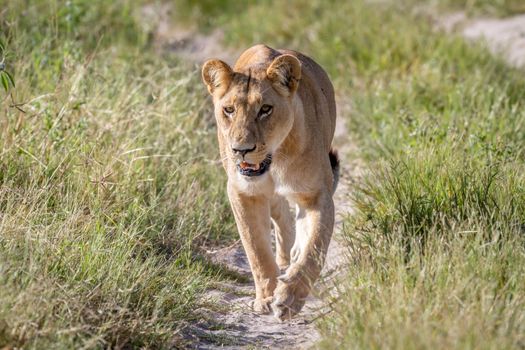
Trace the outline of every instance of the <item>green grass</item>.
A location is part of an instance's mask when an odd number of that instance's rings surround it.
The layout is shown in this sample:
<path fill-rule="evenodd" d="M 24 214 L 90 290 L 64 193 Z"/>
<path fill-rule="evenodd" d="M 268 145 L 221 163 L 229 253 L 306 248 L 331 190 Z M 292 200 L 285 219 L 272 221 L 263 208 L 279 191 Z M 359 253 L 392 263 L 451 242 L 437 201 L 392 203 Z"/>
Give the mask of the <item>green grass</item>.
<path fill-rule="evenodd" d="M 330 72 L 339 96 L 353 108 L 349 115 L 339 115 L 349 121 L 348 142 L 357 142 L 360 152 L 351 156 L 364 159 L 368 172 L 354 193 L 354 204 L 359 211 L 347 220 L 345 235 L 355 250 L 349 263 L 349 273 L 341 288 L 343 295 L 332 313 L 319 324 L 324 336 L 320 348 L 519 348 L 525 345 L 525 235 L 525 174 L 523 146 L 525 139 L 525 81 L 522 71 L 511 69 L 481 46 L 465 43 L 461 38 L 436 32 L 425 18 L 418 17 L 413 2 L 334 2 L 298 0 L 284 3 L 275 2 L 270 9 L 264 5 L 252 6 L 243 14 L 224 21 L 225 36 L 230 43 L 250 45 L 261 41 L 275 47 L 288 47 L 309 53 Z M 485 8 L 482 2 L 463 3 L 468 10 Z M 500 9 L 513 10 L 512 2 L 502 3 Z"/>
<path fill-rule="evenodd" d="M 150 49 L 140 21 L 140 3 L 122 0 L 117 2 L 36 2 L 29 6 L 16 1 L 4 4 L 1 28 L 6 42 L 6 69 L 14 75 L 16 87 L 11 90 L 13 100 L 3 92 L 0 114 L 0 298 L 0 347 L 35 348 L 169 347 L 181 341 L 177 332 L 183 321 L 193 318 L 199 295 L 222 272 L 200 256 L 200 247 L 231 239 L 235 232 L 225 194 L 223 170 L 218 166 L 214 126 L 206 94 L 201 85 L 198 69 L 171 56 L 160 57 Z"/>

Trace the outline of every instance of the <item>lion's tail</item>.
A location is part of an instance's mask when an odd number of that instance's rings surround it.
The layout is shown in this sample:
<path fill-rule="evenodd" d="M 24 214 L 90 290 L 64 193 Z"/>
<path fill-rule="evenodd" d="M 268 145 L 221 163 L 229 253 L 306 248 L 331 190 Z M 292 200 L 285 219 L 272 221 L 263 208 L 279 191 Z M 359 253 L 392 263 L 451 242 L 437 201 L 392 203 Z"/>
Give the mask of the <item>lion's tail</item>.
<path fill-rule="evenodd" d="M 329 157 L 332 170 L 333 174 L 333 192 L 335 193 L 339 179 L 340 171 L 340 158 L 339 158 L 337 150 L 336 150 L 332 148 L 329 152 Z"/>

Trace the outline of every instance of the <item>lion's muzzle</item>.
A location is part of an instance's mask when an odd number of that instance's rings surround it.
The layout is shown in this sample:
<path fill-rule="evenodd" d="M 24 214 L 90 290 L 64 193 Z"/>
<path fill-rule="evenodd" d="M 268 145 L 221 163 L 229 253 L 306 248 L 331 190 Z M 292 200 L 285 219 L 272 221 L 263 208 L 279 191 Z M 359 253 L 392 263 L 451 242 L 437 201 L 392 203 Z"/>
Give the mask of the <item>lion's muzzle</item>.
<path fill-rule="evenodd" d="M 272 161 L 272 157 L 269 153 L 261 163 L 257 164 L 252 164 L 247 162 L 243 160 L 239 160 L 237 163 L 237 169 L 241 175 L 250 177 L 259 176 L 265 173 L 269 168 Z"/>

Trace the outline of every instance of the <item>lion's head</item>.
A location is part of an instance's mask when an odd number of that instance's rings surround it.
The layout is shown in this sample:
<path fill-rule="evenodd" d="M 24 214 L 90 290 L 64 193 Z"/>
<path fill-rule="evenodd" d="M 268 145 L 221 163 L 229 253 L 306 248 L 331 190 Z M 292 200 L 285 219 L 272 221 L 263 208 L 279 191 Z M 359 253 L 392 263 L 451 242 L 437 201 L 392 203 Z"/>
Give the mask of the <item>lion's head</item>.
<path fill-rule="evenodd" d="M 236 67 L 235 71 L 227 64 L 221 60 L 213 59 L 206 62 L 202 69 L 203 80 L 213 98 L 215 110 L 215 115 L 219 130 L 223 137 L 223 151 L 231 161 L 235 163 L 240 174 L 247 176 L 259 176 L 266 172 L 270 167 L 272 155 L 286 138 L 294 123 L 293 100 L 301 75 L 301 65 L 298 59 L 292 55 L 284 54 L 272 58 L 266 62 L 251 63 L 244 67 Z"/>

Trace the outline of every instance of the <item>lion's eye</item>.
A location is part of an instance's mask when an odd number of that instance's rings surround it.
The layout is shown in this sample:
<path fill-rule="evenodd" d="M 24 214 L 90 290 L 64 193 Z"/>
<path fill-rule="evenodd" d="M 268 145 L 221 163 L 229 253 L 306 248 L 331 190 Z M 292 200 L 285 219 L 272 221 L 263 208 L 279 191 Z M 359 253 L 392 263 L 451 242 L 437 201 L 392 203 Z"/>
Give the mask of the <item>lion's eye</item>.
<path fill-rule="evenodd" d="M 260 109 L 259 113 L 259 117 L 264 117 L 268 116 L 272 113 L 273 109 L 273 107 L 269 105 L 265 104 Z"/>
<path fill-rule="evenodd" d="M 232 115 L 235 111 L 234 107 L 232 106 L 227 106 L 223 108 L 223 112 L 228 116 L 231 117 Z"/>

